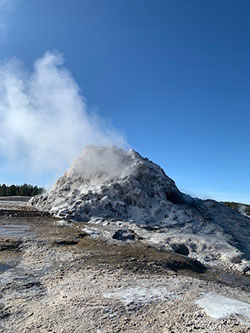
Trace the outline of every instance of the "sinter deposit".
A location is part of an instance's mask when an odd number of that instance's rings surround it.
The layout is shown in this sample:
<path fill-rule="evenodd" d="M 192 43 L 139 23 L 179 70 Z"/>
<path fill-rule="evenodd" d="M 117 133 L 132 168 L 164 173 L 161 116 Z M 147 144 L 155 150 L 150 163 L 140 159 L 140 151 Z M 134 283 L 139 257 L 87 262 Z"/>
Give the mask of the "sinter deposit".
<path fill-rule="evenodd" d="M 76 159 L 64 175 L 59 179 L 49 192 L 31 199 L 30 204 L 55 216 L 64 219 L 91 223 L 91 227 L 95 223 L 97 228 L 90 227 L 85 230 L 93 235 L 125 240 L 139 240 L 167 249 L 171 249 L 181 254 L 190 256 L 206 263 L 223 263 L 246 272 L 248 268 L 250 253 L 250 244 L 249 240 L 250 228 L 250 219 L 213 200 L 202 200 L 191 197 L 179 191 L 173 180 L 168 177 L 160 167 L 133 150 L 128 151 L 114 147 L 107 147 L 87 146 L 80 157 Z"/>

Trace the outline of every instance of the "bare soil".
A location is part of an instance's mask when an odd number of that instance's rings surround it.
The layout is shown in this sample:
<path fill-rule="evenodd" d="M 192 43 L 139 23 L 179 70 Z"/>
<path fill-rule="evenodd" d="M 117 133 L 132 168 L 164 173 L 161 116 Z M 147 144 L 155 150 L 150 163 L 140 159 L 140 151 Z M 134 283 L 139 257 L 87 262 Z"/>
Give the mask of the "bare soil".
<path fill-rule="evenodd" d="M 96 332 L 100 333 L 123 332 L 157 333 L 164 332 L 250 332 L 250 327 L 241 322 L 247 318 L 234 317 L 218 320 L 209 317 L 195 304 L 195 300 L 205 293 L 210 292 L 238 299 L 245 302 L 249 302 L 249 276 L 226 271 L 207 269 L 198 262 L 187 257 L 171 252 L 161 251 L 136 241 L 126 243 L 119 241 L 108 242 L 90 237 L 82 230 L 82 223 L 62 226 L 57 223 L 59 221 L 48 216 L 31 215 L 24 207 L 16 209 L 12 207 L 16 214 L 5 214 L 0 217 L 0 331 L 8 333 L 19 332 L 54 332 L 75 333 Z"/>

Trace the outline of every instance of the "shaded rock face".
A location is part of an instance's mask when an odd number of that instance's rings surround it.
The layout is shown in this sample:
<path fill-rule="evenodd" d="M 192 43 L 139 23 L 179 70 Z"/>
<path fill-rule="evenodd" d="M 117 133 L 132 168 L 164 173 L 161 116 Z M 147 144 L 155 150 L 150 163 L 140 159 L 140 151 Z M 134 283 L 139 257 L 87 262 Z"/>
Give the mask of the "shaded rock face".
<path fill-rule="evenodd" d="M 189 250 L 185 244 L 172 244 L 172 248 L 174 251 L 175 252 L 182 255 L 188 256 L 189 254 Z"/>
<path fill-rule="evenodd" d="M 135 234 L 132 232 L 128 230 L 118 229 L 118 231 L 117 229 L 112 237 L 113 239 L 125 241 L 128 240 L 134 240 L 135 238 Z"/>
<path fill-rule="evenodd" d="M 222 260 L 232 262 L 241 262 L 242 258 L 250 259 L 249 231 L 250 227 L 248 218 L 230 209 L 224 205 L 211 200 L 202 200 L 193 198 L 180 192 L 174 183 L 159 166 L 145 158 L 133 150 L 125 150 L 114 147 L 107 147 L 87 146 L 79 158 L 75 160 L 67 171 L 56 183 L 48 193 L 32 198 L 28 205 L 34 206 L 40 210 L 49 212 L 54 216 L 78 221 L 104 224 L 119 221 L 126 224 L 128 229 L 133 230 L 141 238 L 150 243 L 158 244 L 185 255 L 189 255 L 205 262 L 210 262 L 216 260 Z M 173 249 L 172 244 L 184 244 L 180 247 Z"/>

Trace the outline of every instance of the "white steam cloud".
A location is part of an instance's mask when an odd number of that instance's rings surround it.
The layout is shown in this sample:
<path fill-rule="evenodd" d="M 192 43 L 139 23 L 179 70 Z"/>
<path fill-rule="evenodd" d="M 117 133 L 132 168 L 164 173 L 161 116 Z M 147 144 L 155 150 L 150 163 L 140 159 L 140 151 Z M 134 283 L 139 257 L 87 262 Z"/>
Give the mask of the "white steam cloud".
<path fill-rule="evenodd" d="M 85 100 L 81 95 L 77 84 L 72 75 L 63 65 L 63 55 L 57 52 L 46 52 L 44 56 L 36 61 L 32 72 L 27 71 L 19 60 L 13 59 L 0 67 L 0 153 L 11 166 L 23 167 L 29 172 L 51 172 L 58 176 L 87 144 L 125 146 L 125 141 L 122 135 L 106 125 L 102 119 L 96 115 L 92 115 L 88 112 Z"/>

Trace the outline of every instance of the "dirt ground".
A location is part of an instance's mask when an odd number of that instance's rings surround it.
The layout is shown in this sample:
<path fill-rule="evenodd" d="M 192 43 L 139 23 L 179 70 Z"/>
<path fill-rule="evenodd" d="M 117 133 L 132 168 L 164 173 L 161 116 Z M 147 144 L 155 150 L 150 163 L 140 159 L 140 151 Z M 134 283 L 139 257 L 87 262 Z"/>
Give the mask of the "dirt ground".
<path fill-rule="evenodd" d="M 83 232 L 81 223 L 70 225 L 59 225 L 59 221 L 46 216 L 5 213 L 0 218 L 0 331 L 8 333 L 25 332 L 85 333 L 90 332 L 102 333 L 125 332 L 156 333 L 167 332 L 250 332 L 250 323 L 242 323 L 248 319 L 237 316 L 226 319 L 214 319 L 206 315 L 204 311 L 195 304 L 195 300 L 205 293 L 214 293 L 249 302 L 249 277 L 234 273 L 205 268 L 197 262 L 187 257 L 172 253 L 163 252 L 138 242 L 125 243 L 120 241 L 107 242 L 90 237 Z"/>

